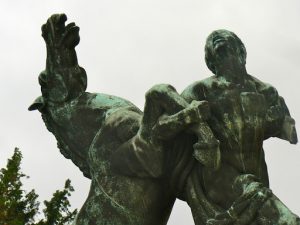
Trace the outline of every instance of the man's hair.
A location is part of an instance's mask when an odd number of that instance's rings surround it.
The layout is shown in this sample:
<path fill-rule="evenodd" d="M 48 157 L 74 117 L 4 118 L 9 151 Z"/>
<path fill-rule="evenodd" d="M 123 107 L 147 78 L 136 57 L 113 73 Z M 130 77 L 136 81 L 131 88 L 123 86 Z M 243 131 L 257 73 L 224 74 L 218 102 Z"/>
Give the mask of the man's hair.
<path fill-rule="evenodd" d="M 221 30 L 216 30 L 211 33 L 207 38 L 206 40 L 205 51 L 205 61 L 209 69 L 215 74 L 216 74 L 216 66 L 217 62 L 216 62 L 214 53 L 212 51 L 211 47 L 212 47 L 210 43 L 213 38 L 216 34 L 222 35 L 222 33 L 226 33 L 233 37 L 237 45 L 235 46 L 237 47 L 236 51 L 238 55 L 239 60 L 242 66 L 246 64 L 246 58 L 247 54 L 246 49 L 243 43 L 238 36 L 234 33 L 230 31 L 223 29 L 219 29 Z"/>

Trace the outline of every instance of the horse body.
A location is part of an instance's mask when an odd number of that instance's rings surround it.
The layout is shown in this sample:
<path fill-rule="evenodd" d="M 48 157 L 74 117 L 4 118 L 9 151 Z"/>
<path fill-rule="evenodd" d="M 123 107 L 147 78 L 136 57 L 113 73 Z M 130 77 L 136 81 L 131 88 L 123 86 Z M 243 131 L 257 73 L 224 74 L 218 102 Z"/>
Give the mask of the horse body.
<path fill-rule="evenodd" d="M 93 94 L 85 92 L 77 98 L 62 104 L 47 103 L 41 112 L 47 127 L 55 136 L 58 142 L 58 146 L 65 157 L 69 158 L 79 167 L 86 177 L 90 178 L 92 181 L 88 198 L 77 216 L 75 224 L 83 225 L 88 224 L 102 225 L 107 224 L 112 224 L 116 225 L 121 224 L 156 224 L 161 225 L 166 224 L 175 200 L 172 195 L 166 193 L 165 186 L 161 179 L 132 177 L 121 175 L 113 171 L 111 163 L 111 157 L 120 146 L 137 135 L 140 124 L 142 113 L 138 108 L 128 101 L 114 96 L 103 94 Z"/>

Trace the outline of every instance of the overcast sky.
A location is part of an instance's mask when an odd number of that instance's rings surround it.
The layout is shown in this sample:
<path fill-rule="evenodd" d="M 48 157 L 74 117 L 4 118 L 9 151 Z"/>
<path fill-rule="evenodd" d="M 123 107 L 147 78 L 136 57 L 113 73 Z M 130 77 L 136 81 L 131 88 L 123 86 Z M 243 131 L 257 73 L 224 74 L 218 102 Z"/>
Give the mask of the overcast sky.
<path fill-rule="evenodd" d="M 55 190 L 63 187 L 65 179 L 70 178 L 76 190 L 71 199 L 72 206 L 78 208 L 82 205 L 88 193 L 90 183 L 73 164 L 59 153 L 54 136 L 47 131 L 38 112 L 28 112 L 27 108 L 36 97 L 40 95 L 40 88 L 37 81 L 38 75 L 45 67 L 46 52 L 40 29 L 41 26 L 51 14 L 65 12 L 70 21 L 75 21 L 80 27 L 81 42 L 77 48 L 79 64 L 86 69 L 88 76 L 88 91 L 106 93 L 126 98 L 143 109 L 144 93 L 153 85 L 159 83 L 170 83 L 180 92 L 191 83 L 211 75 L 204 62 L 204 46 L 207 35 L 215 29 L 223 28 L 233 31 L 242 39 L 248 51 L 247 68 L 249 73 L 266 82 L 273 84 L 285 99 L 293 117 L 300 123 L 300 107 L 299 103 L 300 89 L 300 30 L 300 0 L 294 0 L 138 0 L 103 0 L 93 1 L 71 0 L 66 1 L 56 0 L 35 1 L 31 0 L 0 0 L 0 73 L 1 79 L 0 96 L 1 110 L 0 125 L 0 167 L 4 166 L 8 157 L 12 155 L 15 145 L 21 149 L 24 157 L 22 169 L 30 178 L 26 183 L 26 189 L 35 188 L 41 201 L 49 197 Z M 278 139 L 270 139 L 264 143 L 272 190 L 294 213 L 300 214 L 300 148 Z M 177 201 L 168 225 L 192 225 L 193 221 L 189 209 L 184 202 Z"/>

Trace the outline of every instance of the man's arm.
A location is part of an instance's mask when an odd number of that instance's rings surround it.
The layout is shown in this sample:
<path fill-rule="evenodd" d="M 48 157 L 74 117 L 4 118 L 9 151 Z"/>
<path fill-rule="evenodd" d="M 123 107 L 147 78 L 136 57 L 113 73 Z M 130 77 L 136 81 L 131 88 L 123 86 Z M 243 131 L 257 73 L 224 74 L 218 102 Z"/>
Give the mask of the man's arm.
<path fill-rule="evenodd" d="M 296 144 L 298 140 L 297 138 L 297 134 L 295 126 L 295 120 L 291 116 L 283 98 L 279 96 L 276 89 L 270 85 L 266 84 L 260 91 L 265 96 L 267 103 L 268 108 L 267 109 L 266 118 L 266 122 L 265 139 L 272 137 L 277 137 L 284 140 L 288 141 L 292 144 Z"/>
<path fill-rule="evenodd" d="M 276 111 L 277 110 L 282 110 L 283 112 L 283 118 L 281 119 L 282 121 L 280 125 L 278 134 L 275 136 L 277 137 L 284 140 L 288 141 L 292 144 L 296 144 L 298 142 L 296 129 L 295 126 L 295 120 L 290 116 L 289 111 L 285 103 L 283 98 L 279 96 L 278 100 L 278 104 L 274 107 Z M 272 109 L 269 109 L 270 114 L 274 113 Z M 272 118 L 271 121 L 267 121 L 270 122 L 272 122 Z M 278 107 L 278 109 L 275 108 Z M 268 117 L 271 118 L 271 117 L 272 116 Z"/>
<path fill-rule="evenodd" d="M 194 100 L 198 101 L 207 100 L 205 97 L 206 88 L 205 87 L 201 82 L 198 81 L 193 83 L 186 88 L 184 90 L 181 94 L 182 97 L 189 103 L 190 103 Z"/>

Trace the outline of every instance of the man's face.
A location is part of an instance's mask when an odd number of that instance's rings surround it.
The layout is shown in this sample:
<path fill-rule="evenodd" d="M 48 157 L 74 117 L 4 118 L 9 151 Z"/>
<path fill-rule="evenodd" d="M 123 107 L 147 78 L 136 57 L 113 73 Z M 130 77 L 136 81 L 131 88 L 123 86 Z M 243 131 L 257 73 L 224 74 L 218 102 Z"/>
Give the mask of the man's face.
<path fill-rule="evenodd" d="M 235 38 L 232 34 L 231 32 L 224 30 L 219 30 L 215 31 L 211 34 L 209 36 L 206 43 L 206 46 L 213 56 L 217 58 L 221 57 L 223 59 L 227 56 L 236 56 L 237 52 L 236 50 L 238 47 L 237 42 Z"/>
<path fill-rule="evenodd" d="M 210 70 L 214 73 L 216 73 L 217 68 L 221 69 L 230 65 L 234 65 L 239 67 L 245 65 L 246 61 L 246 50 L 243 44 L 237 36 L 233 33 L 229 31 L 225 30 L 216 30 L 209 35 L 206 42 L 205 51 L 205 59 L 208 66 Z"/>

